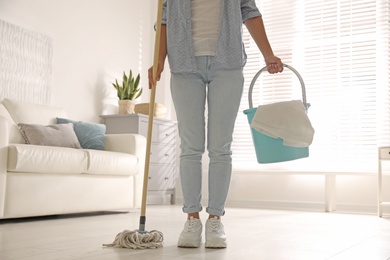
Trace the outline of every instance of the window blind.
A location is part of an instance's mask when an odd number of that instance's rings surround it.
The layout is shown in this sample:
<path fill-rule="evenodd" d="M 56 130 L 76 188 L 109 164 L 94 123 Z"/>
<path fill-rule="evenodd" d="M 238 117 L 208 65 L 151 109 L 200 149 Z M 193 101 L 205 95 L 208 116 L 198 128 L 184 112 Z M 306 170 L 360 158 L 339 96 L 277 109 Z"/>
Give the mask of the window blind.
<path fill-rule="evenodd" d="M 245 87 L 233 138 L 233 168 L 238 169 L 254 169 L 258 170 L 279 169 L 298 171 L 375 171 L 377 166 L 377 146 L 390 145 L 390 97 L 389 93 L 390 73 L 390 9 L 388 0 L 346 0 L 330 1 L 308 0 L 268 0 L 256 2 L 262 14 L 268 37 L 275 54 L 281 58 L 284 63 L 293 66 L 301 75 L 306 85 L 307 99 L 311 106 L 307 112 L 315 130 L 314 141 L 309 148 L 310 154 L 309 158 L 284 163 L 259 165 L 257 162 L 249 124 L 243 110 L 248 109 L 248 89 L 255 74 L 265 65 L 262 55 L 244 27 L 244 42 L 249 59 L 244 69 Z M 263 72 L 255 83 L 252 98 L 254 106 L 295 99 L 301 99 L 301 89 L 300 84 L 294 73 L 286 69 L 283 73 L 272 75 Z"/>

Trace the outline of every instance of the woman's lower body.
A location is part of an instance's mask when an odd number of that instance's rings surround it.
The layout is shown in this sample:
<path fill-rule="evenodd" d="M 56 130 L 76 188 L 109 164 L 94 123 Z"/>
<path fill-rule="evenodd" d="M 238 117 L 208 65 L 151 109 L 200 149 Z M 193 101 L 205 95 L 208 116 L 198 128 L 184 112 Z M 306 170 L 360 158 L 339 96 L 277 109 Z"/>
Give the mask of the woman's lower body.
<path fill-rule="evenodd" d="M 181 143 L 180 166 L 180 174 L 183 196 L 183 211 L 191 216 L 202 211 L 202 156 L 205 152 L 206 144 L 209 157 L 208 180 L 208 204 L 206 211 L 213 217 L 210 221 L 220 221 L 219 217 L 225 214 L 224 208 L 230 184 L 232 168 L 231 147 L 233 130 L 243 90 L 243 80 L 242 68 L 228 70 L 217 64 L 213 63 L 213 57 L 209 56 L 196 57 L 198 71 L 193 73 L 171 73 L 171 91 L 177 117 L 179 134 Z M 206 247 L 207 245 L 207 225 L 213 223 L 206 223 Z M 212 225 L 218 226 L 218 223 Z M 207 104 L 207 117 L 206 111 Z"/>

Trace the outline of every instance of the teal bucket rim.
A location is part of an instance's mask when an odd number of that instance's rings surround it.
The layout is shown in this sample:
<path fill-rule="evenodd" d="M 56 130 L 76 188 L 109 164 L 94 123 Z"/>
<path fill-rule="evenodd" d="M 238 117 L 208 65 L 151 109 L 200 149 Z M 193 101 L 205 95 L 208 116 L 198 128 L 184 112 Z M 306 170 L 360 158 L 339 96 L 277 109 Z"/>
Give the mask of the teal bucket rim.
<path fill-rule="evenodd" d="M 245 114 L 246 114 L 246 115 L 254 110 L 257 110 L 257 106 L 256 108 L 252 108 L 246 109 L 242 112 Z"/>

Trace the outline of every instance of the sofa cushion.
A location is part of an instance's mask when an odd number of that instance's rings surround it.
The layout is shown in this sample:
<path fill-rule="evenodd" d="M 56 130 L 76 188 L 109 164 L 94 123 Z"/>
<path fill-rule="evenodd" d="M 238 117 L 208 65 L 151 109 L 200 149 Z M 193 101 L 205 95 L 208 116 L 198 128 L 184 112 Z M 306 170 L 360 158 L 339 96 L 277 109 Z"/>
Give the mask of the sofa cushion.
<path fill-rule="evenodd" d="M 55 174 L 64 173 L 70 174 L 87 172 L 88 163 L 88 157 L 84 150 L 61 147 L 45 146 L 22 144 L 11 144 L 8 148 L 8 171 L 19 172 L 51 173 Z"/>
<path fill-rule="evenodd" d="M 63 118 L 57 118 L 57 123 L 60 124 L 73 123 L 75 132 L 77 136 L 79 142 L 82 148 L 87 149 L 91 149 L 104 150 L 104 146 L 105 138 L 106 127 L 104 124 L 90 123 L 81 121 L 77 121 Z"/>
<path fill-rule="evenodd" d="M 86 173 L 86 174 L 130 176 L 138 173 L 138 158 L 134 155 L 123 153 L 95 150 L 77 149 L 62 147 L 45 146 L 22 144 L 11 144 L 8 148 L 8 171 L 17 172 L 33 172 L 38 173 L 65 174 Z"/>
<path fill-rule="evenodd" d="M 109 175 L 134 175 L 138 173 L 138 158 L 134 155 L 123 153 L 95 150 L 91 150 L 84 150 L 88 155 L 89 160 L 88 167 L 86 173 L 90 174 Z"/>
<path fill-rule="evenodd" d="M 45 125 L 47 126 L 42 125 L 28 124 L 19 123 L 20 130 L 27 144 L 37 145 L 52 146 L 56 146 L 74 148 L 81 148 L 80 144 L 74 131 L 74 127 L 72 123 L 65 124 Z"/>
<path fill-rule="evenodd" d="M 15 123 L 37 124 L 42 125 L 56 124 L 56 117 L 61 117 L 66 118 L 67 116 L 65 110 L 62 108 L 35 104 L 22 101 L 18 101 L 9 99 L 3 99 L 2 103 L 8 111 L 12 118 Z"/>

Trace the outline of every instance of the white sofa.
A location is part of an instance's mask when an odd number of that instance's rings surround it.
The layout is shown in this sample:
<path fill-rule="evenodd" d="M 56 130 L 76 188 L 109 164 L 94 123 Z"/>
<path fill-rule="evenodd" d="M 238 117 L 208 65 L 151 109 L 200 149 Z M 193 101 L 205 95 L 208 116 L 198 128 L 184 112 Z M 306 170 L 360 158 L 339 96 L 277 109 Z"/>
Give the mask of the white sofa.
<path fill-rule="evenodd" d="M 135 208 L 139 208 L 141 204 L 142 189 L 146 143 L 145 137 L 135 134 L 119 134 L 105 135 L 105 150 L 79 149 L 63 147 L 26 144 L 17 125 L 19 123 L 43 125 L 49 125 L 56 124 L 56 117 L 67 118 L 66 110 L 59 108 L 6 99 L 5 99 L 0 102 L 0 219 L 48 215 L 102 211 L 128 211 Z"/>

